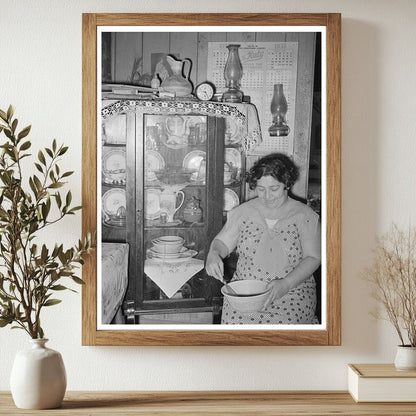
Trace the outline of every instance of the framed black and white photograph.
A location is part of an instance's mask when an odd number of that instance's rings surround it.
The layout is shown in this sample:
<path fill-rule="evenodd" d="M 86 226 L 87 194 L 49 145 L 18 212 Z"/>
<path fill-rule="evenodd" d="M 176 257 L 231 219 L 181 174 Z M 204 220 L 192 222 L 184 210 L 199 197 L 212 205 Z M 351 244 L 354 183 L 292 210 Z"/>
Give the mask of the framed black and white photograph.
<path fill-rule="evenodd" d="M 83 266 L 83 345 L 340 345 L 340 14 L 154 14 L 83 14 L 83 231 L 97 231 L 97 251 Z"/>

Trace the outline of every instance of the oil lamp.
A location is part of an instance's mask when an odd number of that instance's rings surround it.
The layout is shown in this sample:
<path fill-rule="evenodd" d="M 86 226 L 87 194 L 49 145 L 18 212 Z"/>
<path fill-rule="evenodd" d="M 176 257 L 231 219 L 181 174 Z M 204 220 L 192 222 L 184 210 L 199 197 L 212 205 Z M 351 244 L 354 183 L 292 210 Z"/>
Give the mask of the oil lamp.
<path fill-rule="evenodd" d="M 286 115 L 288 108 L 287 101 L 283 91 L 283 84 L 274 84 L 274 90 L 270 108 L 272 116 L 272 124 L 268 129 L 270 136 L 276 137 L 277 136 L 286 136 L 289 134 L 290 130 L 286 123 Z"/>
<path fill-rule="evenodd" d="M 235 44 L 231 44 L 227 46 L 229 51 L 228 58 L 224 70 L 224 76 L 228 90 L 223 94 L 222 101 L 227 102 L 242 102 L 243 93 L 240 89 L 240 84 L 243 73 L 242 65 L 240 59 L 238 50 L 240 45 Z"/>

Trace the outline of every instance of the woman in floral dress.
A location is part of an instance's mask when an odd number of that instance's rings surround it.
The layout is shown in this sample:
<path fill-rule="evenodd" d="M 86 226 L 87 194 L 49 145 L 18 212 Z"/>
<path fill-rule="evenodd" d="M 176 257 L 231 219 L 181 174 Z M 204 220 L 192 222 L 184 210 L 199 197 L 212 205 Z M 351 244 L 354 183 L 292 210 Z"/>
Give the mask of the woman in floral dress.
<path fill-rule="evenodd" d="M 251 313 L 242 313 L 233 309 L 225 298 L 222 313 L 222 324 L 318 324 L 315 314 L 316 302 L 316 287 L 313 272 L 320 266 L 321 250 L 321 237 L 319 216 L 308 206 L 289 197 L 288 192 L 298 178 L 298 170 L 290 158 L 282 154 L 274 153 L 259 159 L 250 170 L 248 182 L 251 189 L 255 190 L 256 198 L 250 200 L 230 211 L 225 225 L 213 241 L 207 257 L 206 270 L 209 275 L 223 281 L 224 268 L 223 259 L 237 248 L 238 260 L 232 281 L 251 279 L 267 282 L 271 292 L 262 311 Z"/>

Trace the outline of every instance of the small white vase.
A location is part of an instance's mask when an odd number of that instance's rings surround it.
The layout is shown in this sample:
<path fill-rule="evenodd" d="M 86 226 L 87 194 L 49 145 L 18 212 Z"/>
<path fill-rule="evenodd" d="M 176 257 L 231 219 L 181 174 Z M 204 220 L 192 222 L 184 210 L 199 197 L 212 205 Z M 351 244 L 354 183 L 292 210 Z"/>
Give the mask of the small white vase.
<path fill-rule="evenodd" d="M 59 407 L 61 405 L 66 389 L 66 373 L 62 357 L 60 353 L 45 346 L 47 339 L 31 339 L 31 349 L 18 352 L 15 358 L 11 373 L 10 384 L 12 396 L 16 406 L 23 409 L 47 409 Z"/>
<path fill-rule="evenodd" d="M 406 346 L 398 346 L 396 356 L 394 362 L 396 369 L 400 371 L 412 371 L 416 370 L 416 347 Z"/>

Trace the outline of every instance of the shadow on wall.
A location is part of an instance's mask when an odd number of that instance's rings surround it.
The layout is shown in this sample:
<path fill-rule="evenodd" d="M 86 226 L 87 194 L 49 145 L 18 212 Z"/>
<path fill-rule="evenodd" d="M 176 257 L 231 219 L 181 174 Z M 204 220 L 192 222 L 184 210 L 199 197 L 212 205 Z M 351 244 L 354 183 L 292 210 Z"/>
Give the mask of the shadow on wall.
<path fill-rule="evenodd" d="M 342 172 L 342 345 L 351 349 L 353 353 L 375 355 L 381 342 L 377 327 L 374 320 L 369 314 L 374 303 L 370 297 L 372 289 L 360 278 L 360 273 L 364 267 L 370 266 L 372 261 L 372 248 L 375 242 L 374 237 L 378 232 L 379 214 L 377 202 L 381 191 L 378 174 L 382 168 L 379 164 L 380 143 L 378 139 L 381 127 L 380 116 L 380 72 L 377 63 L 381 61 L 380 54 L 381 48 L 380 29 L 358 20 L 350 19 L 342 19 Z"/>

